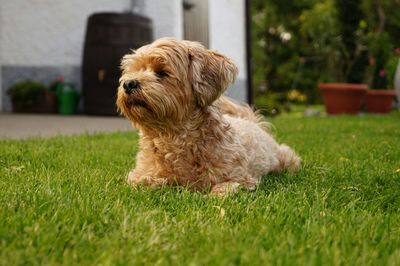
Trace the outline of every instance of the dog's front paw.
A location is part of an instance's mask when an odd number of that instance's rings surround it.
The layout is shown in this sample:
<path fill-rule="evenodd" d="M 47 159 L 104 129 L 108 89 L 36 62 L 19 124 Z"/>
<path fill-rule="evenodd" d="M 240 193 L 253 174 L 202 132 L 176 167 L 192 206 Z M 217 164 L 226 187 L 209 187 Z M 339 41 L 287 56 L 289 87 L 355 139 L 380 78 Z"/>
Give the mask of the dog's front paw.
<path fill-rule="evenodd" d="M 219 197 L 224 197 L 230 194 L 233 194 L 238 192 L 242 185 L 236 182 L 225 182 L 223 183 L 217 184 L 212 187 L 211 191 L 211 195 Z"/>
<path fill-rule="evenodd" d="M 138 175 L 134 172 L 136 171 L 132 171 L 128 174 L 127 183 L 130 185 L 134 187 L 136 187 L 140 185 L 146 186 L 154 188 L 161 187 L 167 184 L 167 180 L 163 178 L 154 178 L 150 176 L 144 175 Z"/>
<path fill-rule="evenodd" d="M 132 186 L 136 187 L 140 182 L 139 183 L 139 178 L 137 178 L 138 176 L 134 173 L 136 172 L 132 171 L 130 172 L 129 173 L 127 179 L 127 183 Z"/>

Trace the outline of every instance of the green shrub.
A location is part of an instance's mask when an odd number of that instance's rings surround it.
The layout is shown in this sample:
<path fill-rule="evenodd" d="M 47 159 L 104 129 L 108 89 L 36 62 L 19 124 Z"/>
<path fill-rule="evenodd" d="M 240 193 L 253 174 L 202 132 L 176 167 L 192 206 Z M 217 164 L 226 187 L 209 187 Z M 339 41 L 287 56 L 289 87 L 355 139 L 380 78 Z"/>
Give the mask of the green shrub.
<path fill-rule="evenodd" d="M 261 114 L 268 116 L 274 116 L 279 114 L 284 111 L 289 111 L 290 108 L 285 96 L 283 93 L 267 92 L 267 93 L 259 95 L 259 96 L 255 98 L 255 106 L 257 110 L 261 112 Z"/>
<path fill-rule="evenodd" d="M 368 74 L 369 78 L 368 82 L 371 88 L 376 89 L 385 89 L 392 85 L 390 81 L 393 80 L 393 77 L 388 77 L 388 69 L 387 69 L 389 61 L 393 52 L 394 48 L 388 37 L 387 33 L 383 33 L 381 34 L 371 34 L 370 39 L 370 64 L 368 68 Z"/>
<path fill-rule="evenodd" d="M 392 49 L 398 46 L 398 41 L 400 37 L 400 2 L 391 0 L 305 0 L 299 1 L 279 0 L 252 0 L 252 73 L 255 103 L 266 103 L 265 97 L 274 93 L 286 94 L 293 89 L 307 96 L 307 104 L 320 102 L 318 83 L 323 82 L 361 82 L 369 83 L 371 88 L 388 87 L 392 86 L 394 73 L 397 66 L 398 59 Z M 258 96 L 264 99 L 257 100 Z"/>
<path fill-rule="evenodd" d="M 10 97 L 12 102 L 18 105 L 22 106 L 31 106 L 36 104 L 39 96 L 45 92 L 46 90 L 47 92 L 47 87 L 42 83 L 34 81 L 22 81 L 11 86 L 7 91 L 7 93 Z"/>
<path fill-rule="evenodd" d="M 368 64 L 368 48 L 365 17 L 362 8 L 362 0 L 336 0 L 337 18 L 341 42 L 341 59 L 344 63 L 343 68 L 343 77 L 342 81 L 354 83 L 363 83 L 365 80 L 365 75 Z"/>

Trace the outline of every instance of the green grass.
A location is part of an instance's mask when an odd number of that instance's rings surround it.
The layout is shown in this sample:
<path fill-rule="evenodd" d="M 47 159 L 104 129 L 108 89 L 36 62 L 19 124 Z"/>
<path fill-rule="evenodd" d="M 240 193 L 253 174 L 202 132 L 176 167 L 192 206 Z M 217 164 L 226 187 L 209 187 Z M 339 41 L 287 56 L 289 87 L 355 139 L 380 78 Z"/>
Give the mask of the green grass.
<path fill-rule="evenodd" d="M 125 184 L 125 176 L 132 166 L 138 138 L 135 133 L 100 134 L 21 141 L 0 141 L 0 265 L 135 265 L 140 264 L 155 265 L 237 265 L 400 265 L 400 117 L 398 113 L 386 116 L 307 118 L 285 116 L 273 119 L 278 139 L 294 147 L 303 158 L 303 169 L 297 174 L 275 174 L 266 176 L 262 185 L 256 192 L 245 192 L 223 199 L 214 198 L 198 193 L 190 193 L 180 188 L 152 191 L 144 189 L 134 191 Z"/>

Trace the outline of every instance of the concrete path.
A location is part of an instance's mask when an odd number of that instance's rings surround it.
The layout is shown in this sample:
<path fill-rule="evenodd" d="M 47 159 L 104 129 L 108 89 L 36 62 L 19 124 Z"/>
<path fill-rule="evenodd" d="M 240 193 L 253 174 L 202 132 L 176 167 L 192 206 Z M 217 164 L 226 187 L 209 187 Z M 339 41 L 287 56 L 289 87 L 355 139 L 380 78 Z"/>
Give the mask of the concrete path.
<path fill-rule="evenodd" d="M 127 119 L 120 117 L 110 117 L 88 116 L 79 115 L 71 116 L 54 115 L 22 114 L 0 113 L 0 139 L 24 139 L 34 137 L 50 137 L 60 135 L 70 135 L 86 133 L 107 132 L 125 131 L 132 130 L 132 127 Z"/>

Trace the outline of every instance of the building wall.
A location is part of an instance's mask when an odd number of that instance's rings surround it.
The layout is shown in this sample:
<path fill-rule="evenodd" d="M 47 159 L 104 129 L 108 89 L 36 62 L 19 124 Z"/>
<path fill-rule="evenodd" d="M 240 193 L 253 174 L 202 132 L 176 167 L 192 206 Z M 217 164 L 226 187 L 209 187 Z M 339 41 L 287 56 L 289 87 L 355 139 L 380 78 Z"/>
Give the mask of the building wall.
<path fill-rule="evenodd" d="M 142 0 L 145 2 L 144 7 L 144 13 L 153 20 L 154 35 L 155 39 L 163 37 L 174 37 L 179 39 L 183 39 L 183 13 L 182 0 Z"/>
<path fill-rule="evenodd" d="M 5 90 L 16 82 L 28 79 L 39 80 L 48 84 L 57 77 L 61 75 L 67 80 L 76 84 L 80 89 L 81 77 L 81 65 L 86 22 L 89 15 L 96 12 L 122 12 L 131 10 L 131 0 L 90 0 L 86 1 L 76 0 L 63 1 L 59 0 L 0 0 L 0 110 L 11 111 L 11 105 Z M 240 72 L 236 84 L 229 89 L 228 94 L 240 100 L 246 100 L 246 91 L 244 13 L 244 0 L 209 0 L 209 24 L 210 48 L 215 49 L 231 57 L 238 64 Z M 179 39 L 183 39 L 183 19 L 182 0 L 141 0 L 143 13 L 153 20 L 154 37 L 172 36 Z"/>
<path fill-rule="evenodd" d="M 210 49 L 215 49 L 233 59 L 239 69 L 239 73 L 236 82 L 227 90 L 227 95 L 232 97 L 241 101 L 247 101 L 247 83 L 246 60 L 245 12 L 245 1 L 241 0 L 209 0 L 209 25 Z"/>

